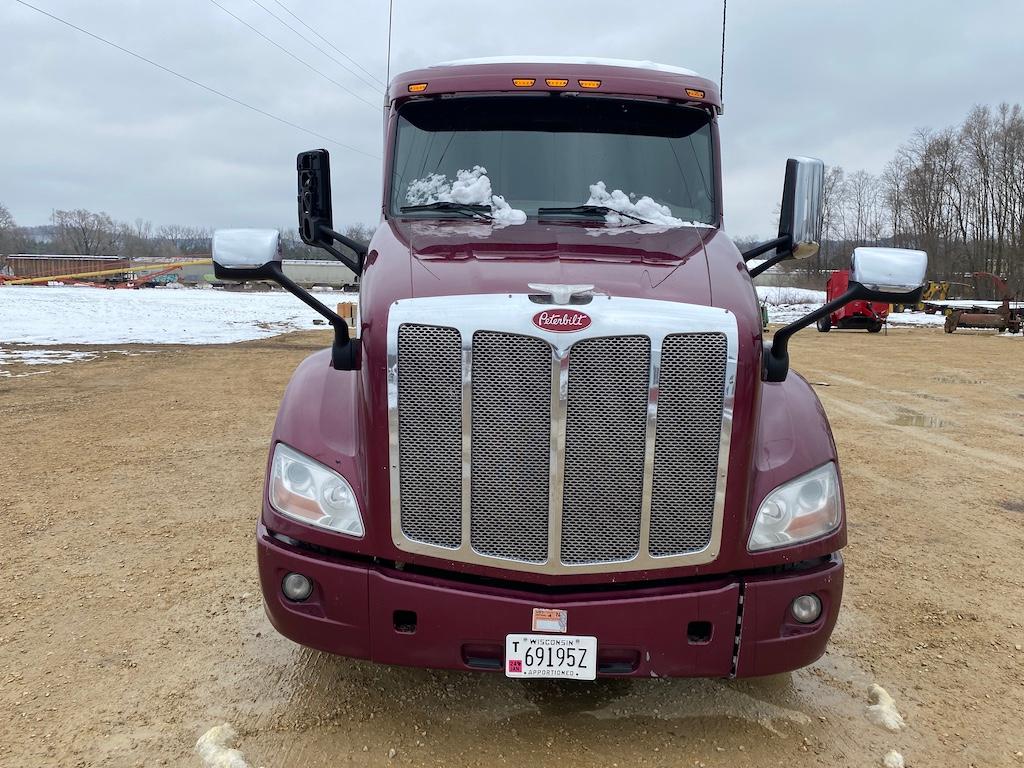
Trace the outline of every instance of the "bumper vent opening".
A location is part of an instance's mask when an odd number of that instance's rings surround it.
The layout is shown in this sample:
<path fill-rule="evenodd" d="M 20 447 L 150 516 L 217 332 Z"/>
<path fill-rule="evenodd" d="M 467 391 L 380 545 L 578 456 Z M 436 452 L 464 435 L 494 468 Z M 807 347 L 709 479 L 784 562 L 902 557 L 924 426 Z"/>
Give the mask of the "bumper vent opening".
<path fill-rule="evenodd" d="M 706 621 L 693 621 L 688 623 L 687 630 L 687 637 L 690 644 L 709 644 L 712 638 L 713 628 L 711 623 Z"/>
<path fill-rule="evenodd" d="M 402 634 L 415 634 L 417 626 L 417 612 L 408 610 L 397 610 L 393 612 L 393 627 L 396 632 Z"/>

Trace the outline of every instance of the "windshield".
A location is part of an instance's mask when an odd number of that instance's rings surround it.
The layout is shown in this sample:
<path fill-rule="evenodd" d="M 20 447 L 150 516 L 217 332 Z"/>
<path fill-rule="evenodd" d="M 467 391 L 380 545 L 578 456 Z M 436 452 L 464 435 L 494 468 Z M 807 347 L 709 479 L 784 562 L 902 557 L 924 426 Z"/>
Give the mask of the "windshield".
<path fill-rule="evenodd" d="M 505 199 L 494 202 L 534 217 L 577 219 L 581 216 L 602 219 L 601 207 L 641 212 L 660 208 L 683 223 L 715 224 L 716 215 L 710 115 L 700 109 L 669 103 L 563 94 L 523 95 L 509 96 L 475 96 L 408 102 L 399 113 L 391 182 L 390 215 L 442 217 L 457 215 L 451 203 L 437 204 L 437 200 L 490 203 L 489 193 Z M 484 197 L 459 196 L 462 191 L 479 189 L 481 173 L 490 184 Z M 589 204 L 591 211 L 565 211 Z"/>

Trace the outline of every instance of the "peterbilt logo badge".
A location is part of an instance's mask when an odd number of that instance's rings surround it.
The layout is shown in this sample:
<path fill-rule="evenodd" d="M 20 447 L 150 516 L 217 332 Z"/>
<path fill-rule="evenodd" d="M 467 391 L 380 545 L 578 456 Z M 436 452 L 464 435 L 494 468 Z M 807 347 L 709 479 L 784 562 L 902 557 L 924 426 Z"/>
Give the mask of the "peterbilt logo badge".
<path fill-rule="evenodd" d="M 559 333 L 564 333 L 580 331 L 589 327 L 592 321 L 589 315 L 578 310 L 566 309 L 553 309 L 539 312 L 533 316 L 533 324 L 543 330 Z"/>

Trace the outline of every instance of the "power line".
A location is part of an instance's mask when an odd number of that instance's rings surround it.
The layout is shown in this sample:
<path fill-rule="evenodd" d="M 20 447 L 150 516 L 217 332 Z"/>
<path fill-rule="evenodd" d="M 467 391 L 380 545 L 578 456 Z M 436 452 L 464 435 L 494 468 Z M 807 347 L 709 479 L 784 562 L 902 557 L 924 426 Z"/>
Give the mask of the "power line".
<path fill-rule="evenodd" d="M 342 90 L 366 104 L 376 112 L 379 107 L 356 93 L 346 86 L 327 75 L 290 51 L 232 12 L 216 0 L 209 1 L 241 24 L 272 45 L 319 76 L 330 82 Z"/>
<path fill-rule="evenodd" d="M 167 67 L 57 16 L 33 5 L 23 0 L 14 0 L 20 4 L 66 26 L 71 28 L 182 80 L 248 109 L 278 122 L 341 147 L 374 159 L 380 159 L 379 157 L 302 126 L 252 105 L 202 83 Z"/>
<path fill-rule="evenodd" d="M 301 38 L 307 43 L 333 61 L 343 70 L 354 77 L 361 83 L 377 91 L 379 87 L 373 83 L 369 83 L 361 77 L 358 73 L 354 72 L 347 67 L 344 62 L 340 61 L 289 24 L 286 20 L 269 9 L 258 0 L 250 0 L 254 5 L 258 5 L 269 16 L 281 25 L 286 27 Z"/>
<path fill-rule="evenodd" d="M 342 51 L 328 39 L 315 29 L 305 22 L 279 0 L 273 1 L 304 27 L 326 43 L 330 47 L 346 59 L 371 78 L 378 86 L 385 86 L 386 84 L 382 82 L 371 73 L 363 67 L 355 60 Z M 336 62 L 340 65 L 344 67 L 340 62 Z M 336 60 L 331 57 L 335 62 Z"/>

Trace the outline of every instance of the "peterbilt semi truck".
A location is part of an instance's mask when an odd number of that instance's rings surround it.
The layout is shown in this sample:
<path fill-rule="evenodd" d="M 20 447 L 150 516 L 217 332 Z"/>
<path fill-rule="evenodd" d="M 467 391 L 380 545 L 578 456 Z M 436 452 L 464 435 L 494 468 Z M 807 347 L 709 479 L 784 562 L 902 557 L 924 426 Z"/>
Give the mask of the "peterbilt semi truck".
<path fill-rule="evenodd" d="M 923 252 L 860 248 L 852 256 L 849 287 L 843 295 L 767 337 L 751 277 L 784 259 L 813 257 L 820 237 L 823 164 L 805 157 L 787 160 L 778 237 L 741 254 L 724 230 L 717 85 L 687 70 L 643 62 L 519 57 L 455 62 L 400 74 L 387 89 L 381 222 L 367 247 L 334 231 L 328 152 L 306 151 L 297 158 L 299 225 L 302 238 L 350 265 L 360 276 L 356 329 L 283 274 L 276 230 L 219 230 L 214 241 L 215 274 L 224 279 L 275 281 L 327 318 L 335 331 L 332 345 L 301 362 L 287 387 L 272 436 L 255 541 L 266 612 L 278 632 L 307 647 L 387 664 L 500 672 L 510 677 L 744 677 L 778 673 L 810 664 L 823 653 L 841 604 L 846 513 L 837 453 L 825 412 L 807 380 L 789 370 L 789 337 L 852 300 L 915 302 L 928 260 Z"/>

